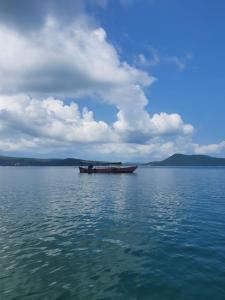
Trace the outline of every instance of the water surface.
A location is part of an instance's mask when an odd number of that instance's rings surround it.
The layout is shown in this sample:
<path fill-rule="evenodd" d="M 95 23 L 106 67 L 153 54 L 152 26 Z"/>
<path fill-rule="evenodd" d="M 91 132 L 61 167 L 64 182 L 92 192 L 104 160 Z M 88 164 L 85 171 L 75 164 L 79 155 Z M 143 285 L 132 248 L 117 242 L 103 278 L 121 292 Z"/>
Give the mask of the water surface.
<path fill-rule="evenodd" d="M 225 300 L 225 168 L 139 168 L 135 174 L 79 174 L 77 169 L 70 167 L 0 167 L 0 300 L 17 299 L 47 300 L 58 299 L 103 299 L 178 300 L 212 300 Z"/>

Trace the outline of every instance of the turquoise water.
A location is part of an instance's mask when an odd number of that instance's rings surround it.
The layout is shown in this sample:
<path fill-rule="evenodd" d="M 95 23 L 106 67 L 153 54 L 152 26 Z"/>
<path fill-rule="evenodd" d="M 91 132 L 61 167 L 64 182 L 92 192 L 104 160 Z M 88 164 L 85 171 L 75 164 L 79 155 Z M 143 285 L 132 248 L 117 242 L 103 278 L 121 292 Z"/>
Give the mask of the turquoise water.
<path fill-rule="evenodd" d="M 105 299 L 187 300 L 214 300 L 225 299 L 225 168 L 139 168 L 135 174 L 91 174 L 78 174 L 78 169 L 67 167 L 0 167 L 0 300 L 17 299 L 52 299 Z"/>

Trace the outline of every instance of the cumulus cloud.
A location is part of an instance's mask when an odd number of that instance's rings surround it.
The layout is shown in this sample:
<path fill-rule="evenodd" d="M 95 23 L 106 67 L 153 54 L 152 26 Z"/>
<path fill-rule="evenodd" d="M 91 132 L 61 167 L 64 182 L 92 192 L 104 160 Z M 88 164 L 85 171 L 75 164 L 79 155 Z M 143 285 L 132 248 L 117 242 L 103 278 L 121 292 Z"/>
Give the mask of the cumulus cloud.
<path fill-rule="evenodd" d="M 151 116 L 148 113 L 145 108 L 148 102 L 148 101 L 141 87 L 137 85 L 130 86 L 124 86 L 121 88 L 115 88 L 112 90 L 108 90 L 107 93 L 103 92 L 103 96 L 110 104 L 114 104 L 118 108 L 117 121 L 113 125 L 114 130 L 121 135 L 126 142 L 136 142 L 145 141 L 154 136 L 161 135 L 190 135 L 193 133 L 194 129 L 192 125 L 184 123 L 180 115 L 175 113 L 173 114 L 162 113 Z"/>
<path fill-rule="evenodd" d="M 190 138 L 194 130 L 193 126 L 185 123 L 180 115 L 176 113 L 170 114 L 163 112 L 150 115 L 146 108 L 149 101 L 143 91 L 155 81 L 154 77 L 122 60 L 115 48 L 108 40 L 105 30 L 97 25 L 86 16 L 79 14 L 75 21 L 67 23 L 57 22 L 55 17 L 48 16 L 43 24 L 31 30 L 21 30 L 0 23 L 0 151 L 30 151 L 35 152 L 52 151 L 52 149 L 72 149 L 86 145 L 85 151 L 94 151 L 100 154 L 107 155 L 112 154 L 133 157 L 137 156 L 158 155 L 162 156 L 172 154 L 174 150 L 179 148 L 177 140 L 181 137 Z M 87 109 L 81 111 L 76 101 L 81 98 L 90 97 L 107 105 L 112 105 L 117 108 L 116 120 L 112 123 L 95 119 L 94 112 Z M 203 146 L 191 145 L 192 149 L 206 151 Z M 94 2 L 104 6 L 105 1 L 92 0 Z M 48 0 L 46 5 L 55 2 Z"/>
<path fill-rule="evenodd" d="M 144 131 L 144 140 L 148 139 L 152 136 L 164 135 L 165 133 L 178 131 L 178 134 L 189 134 L 189 125 L 185 125 L 179 115 L 175 114 L 169 115 L 167 114 L 155 115 L 151 118 L 148 114 L 144 123 L 138 124 L 138 121 L 134 117 L 134 123 L 131 129 L 128 127 L 130 120 L 121 120 L 121 115 L 116 122 L 111 125 L 104 122 L 95 120 L 93 112 L 86 108 L 80 111 L 78 105 L 73 101 L 66 105 L 62 100 L 51 97 L 39 100 L 25 95 L 0 95 L 0 136 L 3 142 L 6 138 L 6 144 L 9 144 L 8 136 L 20 137 L 19 142 L 23 148 L 24 145 L 31 146 L 38 145 L 42 139 L 48 141 L 71 145 L 77 143 L 81 144 L 92 143 L 121 143 L 125 142 L 128 136 L 131 143 L 137 142 L 135 139 L 135 135 L 140 139 Z M 144 122 L 140 118 L 139 122 Z M 150 127 L 145 129 L 145 125 Z M 122 109 L 119 114 L 122 114 Z"/>
<path fill-rule="evenodd" d="M 146 144 L 130 143 L 106 143 L 99 145 L 95 145 L 94 147 L 97 152 L 102 154 L 104 155 L 108 155 L 112 154 L 118 157 L 124 157 L 125 159 L 134 158 L 140 158 L 138 159 L 145 157 L 145 158 L 150 156 L 153 157 L 162 157 L 170 155 L 174 153 L 174 143 L 172 142 L 161 142 L 153 139 Z"/>
<path fill-rule="evenodd" d="M 22 151 L 42 154 L 45 153 L 58 153 L 62 152 L 74 155 L 80 149 L 81 156 L 86 155 L 90 156 L 93 152 L 99 157 L 115 157 L 119 159 L 141 159 L 149 157 L 156 158 L 163 158 L 176 152 L 205 154 L 218 153 L 225 149 L 225 141 L 218 144 L 206 145 L 193 144 L 191 136 L 192 128 L 184 124 L 180 116 L 176 114 L 169 115 L 165 113 L 157 114 L 147 118 L 146 125 L 151 124 L 151 129 L 146 130 L 146 134 L 142 140 L 141 132 L 145 129 L 143 124 L 137 129 L 138 123 L 132 129 L 133 137 L 130 130 L 123 123 L 122 132 L 120 127 L 117 129 L 119 119 L 111 125 L 105 122 L 95 120 L 93 112 L 86 108 L 81 111 L 78 106 L 74 101 L 66 104 L 61 100 L 56 98 L 50 97 L 41 100 L 22 95 L 0 95 L 0 150 L 8 152 L 20 152 Z M 173 138 L 167 133 L 171 131 L 173 132 Z M 126 139 L 128 135 L 130 139 Z M 174 132 L 178 131 L 176 135 Z"/>
<path fill-rule="evenodd" d="M 19 130 L 24 134 L 40 138 L 47 138 L 65 141 L 82 143 L 91 142 L 101 142 L 118 140 L 126 142 L 144 142 L 154 136 L 172 134 L 187 135 L 193 133 L 193 126 L 184 123 L 181 117 L 177 114 L 171 114 L 161 113 L 150 116 L 145 108 L 148 102 L 142 87 L 151 85 L 154 81 L 154 77 L 120 60 L 116 49 L 107 40 L 106 32 L 100 27 L 92 27 L 86 18 L 82 18 L 70 25 L 62 26 L 53 18 L 49 16 L 43 28 L 33 33 L 23 33 L 4 26 L 0 26 L 0 90 L 1 94 L 0 117 L 4 125 Z M 75 102 L 65 106 L 61 99 L 68 97 L 75 99 L 90 96 L 108 104 L 116 106 L 118 110 L 117 119 L 113 124 L 107 124 L 103 121 L 95 122 L 92 112 L 86 110 L 81 115 Z"/>
<path fill-rule="evenodd" d="M 21 96 L 0 96 L 0 116 L 1 124 L 0 133 L 7 133 L 14 132 L 24 137 L 25 136 L 36 138 L 41 138 L 64 142 L 77 143 L 103 142 L 109 140 L 115 140 L 116 136 L 105 122 L 101 121 L 98 122 L 94 120 L 93 112 L 86 109 L 80 112 L 77 104 L 73 102 L 66 106 L 60 99 L 48 98 L 41 101 L 36 99 L 32 99 L 27 96 L 19 95 Z"/>
<path fill-rule="evenodd" d="M 166 140 L 162 138 L 157 137 L 150 140 L 146 144 L 136 143 L 106 143 L 94 145 L 94 151 L 103 155 L 109 156 L 112 155 L 119 159 L 123 158 L 123 159 L 127 160 L 132 159 L 142 160 L 146 162 L 149 158 L 154 159 L 160 159 L 165 158 L 175 153 L 194 154 L 202 154 L 207 155 L 220 153 L 225 150 L 225 141 L 218 143 L 219 144 L 200 145 L 192 142 L 192 140 L 188 138 L 182 138 L 178 137 L 172 140 Z"/>
<path fill-rule="evenodd" d="M 197 144 L 193 144 L 194 152 L 200 154 L 212 154 L 219 153 L 224 150 L 225 150 L 225 141 L 223 141 L 217 144 L 201 145 Z"/>
<path fill-rule="evenodd" d="M 20 32 L 17 32 L 4 26 L 0 26 L 0 93 L 19 93 L 42 94 L 66 96 L 72 96 L 83 95 L 96 92 L 110 87 L 127 85 L 136 83 L 138 84 L 149 85 L 154 79 L 146 73 L 132 67 L 125 62 L 121 62 L 114 47 L 106 41 L 106 34 L 103 28 L 90 28 L 88 22 L 82 18 L 71 26 L 61 27 L 54 18 L 48 18 L 43 28 L 38 31 L 26 35 Z"/>

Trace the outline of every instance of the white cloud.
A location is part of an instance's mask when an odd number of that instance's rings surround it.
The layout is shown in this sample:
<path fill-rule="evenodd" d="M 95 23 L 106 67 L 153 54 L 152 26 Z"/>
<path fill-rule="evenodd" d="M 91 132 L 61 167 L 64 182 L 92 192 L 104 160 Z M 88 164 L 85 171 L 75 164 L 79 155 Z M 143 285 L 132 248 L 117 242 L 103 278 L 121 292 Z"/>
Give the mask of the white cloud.
<path fill-rule="evenodd" d="M 188 154 L 192 153 L 197 154 L 216 154 L 221 152 L 225 150 L 225 141 L 217 144 L 201 145 L 193 143 L 190 139 L 180 139 L 179 137 L 169 141 L 167 141 L 161 138 L 154 138 L 144 144 L 136 143 L 109 143 L 99 144 L 94 146 L 94 150 L 102 155 L 108 156 L 112 155 L 119 159 L 122 158 L 125 160 L 133 159 L 140 160 L 147 162 L 151 159 L 159 159 L 166 158 L 171 155 L 175 153 L 184 153 Z"/>
<path fill-rule="evenodd" d="M 132 142 L 141 140 L 145 141 L 154 136 L 161 135 L 169 135 L 167 134 L 176 135 L 187 135 L 192 134 L 194 129 L 192 125 L 186 124 L 185 125 L 180 115 L 176 114 L 169 114 L 165 113 L 155 114 L 151 117 L 145 109 L 146 104 L 147 106 L 148 101 L 141 87 L 137 85 L 131 86 L 124 86 L 121 88 L 114 88 L 113 90 L 109 90 L 107 93 L 103 93 L 103 97 L 110 103 L 116 105 L 119 111 L 117 115 L 117 121 L 113 125 L 113 127 L 117 133 L 119 133 L 123 138 L 123 140 Z"/>
<path fill-rule="evenodd" d="M 186 68 L 188 63 L 193 57 L 191 53 L 188 53 L 182 56 L 171 55 L 165 54 L 160 53 L 160 51 L 152 47 L 149 47 L 148 52 L 149 55 L 145 55 L 142 53 L 138 54 L 135 59 L 135 64 L 141 66 L 149 67 L 153 67 L 163 65 L 172 65 L 177 66 L 178 70 L 182 71 Z"/>
<path fill-rule="evenodd" d="M 51 97 L 40 100 L 23 95 L 0 95 L 0 150 L 8 152 L 19 152 L 24 151 L 32 153 L 67 153 L 74 155 L 79 148 L 82 157 L 90 156 L 95 152 L 97 157 L 114 157 L 120 160 L 138 159 L 161 158 L 166 157 L 176 152 L 209 154 L 218 153 L 225 150 L 225 141 L 218 144 L 206 145 L 200 145 L 192 142 L 191 134 L 193 129 L 192 126 L 184 124 L 180 116 L 176 114 L 167 115 L 166 113 L 156 114 L 151 117 L 147 114 L 146 119 L 142 120 L 145 123 L 138 124 L 135 115 L 130 117 L 134 119 L 134 125 L 130 129 L 129 119 L 124 121 L 118 115 L 118 120 L 111 125 L 101 121 L 95 121 L 93 112 L 86 109 L 80 111 L 78 105 L 73 101 L 66 105 L 62 100 Z M 173 136 L 168 135 L 172 132 Z"/>
<path fill-rule="evenodd" d="M 143 89 L 153 84 L 155 78 L 121 60 L 114 46 L 108 42 L 106 33 L 104 29 L 96 26 L 85 17 L 79 18 L 71 25 L 61 25 L 53 18 L 49 17 L 42 29 L 26 32 L 20 31 L 0 25 L 0 151 L 27 151 L 38 152 L 69 149 L 86 145 L 86 152 L 91 151 L 106 155 L 116 154 L 125 157 L 166 156 L 181 149 L 185 151 L 188 147 L 194 151 L 217 151 L 224 148 L 224 143 L 219 146 L 214 145 L 202 146 L 190 143 L 179 145 L 179 137 L 190 138 L 194 130 L 193 126 L 185 123 L 180 115 L 176 113 L 168 114 L 164 112 L 150 115 L 146 109 L 148 101 Z M 87 96 L 116 107 L 118 111 L 116 121 L 110 124 L 105 121 L 97 121 L 94 117 L 94 112 L 87 109 L 80 111 L 76 99 Z M 69 101 L 65 102 L 66 97 L 73 100 Z"/>
<path fill-rule="evenodd" d="M 174 143 L 172 142 L 165 142 L 161 143 L 156 141 L 152 140 L 148 144 L 128 143 L 107 143 L 95 146 L 95 150 L 99 153 L 106 155 L 110 155 L 111 154 L 115 155 L 119 157 L 123 157 L 126 159 L 139 157 L 140 158 L 152 156 L 153 157 L 161 157 L 170 155 L 174 153 Z"/>
<path fill-rule="evenodd" d="M 106 41 L 106 34 L 103 28 L 92 28 L 86 19 L 79 19 L 72 25 L 64 27 L 59 25 L 54 18 L 49 17 L 46 22 L 45 26 L 39 30 L 28 34 L 17 32 L 1 25 L 0 30 L 0 93 L 23 93 L 52 95 L 71 96 L 96 92 L 101 89 L 132 84 L 136 84 L 149 85 L 154 79 L 144 72 L 134 68 L 124 62 L 121 62 L 114 47 Z"/>
<path fill-rule="evenodd" d="M 0 133 L 17 133 L 18 135 L 36 138 L 41 138 L 64 142 L 75 143 L 85 143 L 109 141 L 116 140 L 116 136 L 105 122 L 101 121 L 98 122 L 94 120 L 93 112 L 86 109 L 81 113 L 76 103 L 73 102 L 68 105 L 64 104 L 63 101 L 53 98 L 49 98 L 42 100 L 32 99 L 27 96 L 19 95 L 21 96 L 0 96 L 0 112 L 1 128 Z"/>
<path fill-rule="evenodd" d="M 22 145 L 36 145 L 40 144 L 41 140 L 57 142 L 57 143 L 73 145 L 77 143 L 81 144 L 90 143 L 113 143 L 118 142 L 122 143 L 128 141 L 132 143 L 137 142 L 142 138 L 142 142 L 148 140 L 153 136 L 165 135 L 171 133 L 179 135 L 191 134 L 192 129 L 191 125 L 185 125 L 179 115 L 175 114 L 170 115 L 163 113 L 159 115 L 154 114 L 152 118 L 140 107 L 140 103 L 134 104 L 133 115 L 129 115 L 129 109 L 126 105 L 120 108 L 117 121 L 111 125 L 102 121 L 95 121 L 93 112 L 86 109 L 80 112 L 78 105 L 74 102 L 66 104 L 61 100 L 51 97 L 40 100 L 22 94 L 20 95 L 0 95 L 0 136 L 2 141 L 6 140 L 6 144 L 9 144 L 9 136 L 17 137 Z M 142 105 L 145 104 L 144 98 Z M 140 112 L 141 115 L 135 115 Z"/>
<path fill-rule="evenodd" d="M 145 143 L 154 136 L 171 135 L 190 135 L 193 131 L 193 126 L 184 123 L 180 115 L 161 113 L 150 116 L 145 108 L 148 103 L 143 87 L 151 85 L 155 79 L 148 74 L 122 61 L 113 45 L 108 42 L 106 33 L 103 28 L 94 26 L 87 18 L 81 18 L 71 25 L 62 26 L 53 18 L 49 16 L 43 28 L 27 33 L 10 29 L 2 25 L 0 27 L 0 118 L 2 135 L 6 136 L 6 134 L 15 136 L 15 132 L 21 136 L 22 146 L 40 144 L 40 139 L 70 144 L 81 143 L 112 143 L 116 142 Z M 92 111 L 87 110 L 80 112 L 78 106 L 74 101 L 67 105 L 61 99 L 68 97 L 73 98 L 90 96 L 111 105 L 116 106 L 118 110 L 117 119 L 113 124 L 95 120 Z M 30 140 L 35 138 L 35 144 Z M 28 139 L 27 143 L 23 142 Z"/>
<path fill-rule="evenodd" d="M 194 152 L 198 154 L 213 154 L 223 152 L 221 151 L 225 150 L 225 141 L 223 141 L 217 144 L 201 145 L 197 144 L 193 144 Z"/>

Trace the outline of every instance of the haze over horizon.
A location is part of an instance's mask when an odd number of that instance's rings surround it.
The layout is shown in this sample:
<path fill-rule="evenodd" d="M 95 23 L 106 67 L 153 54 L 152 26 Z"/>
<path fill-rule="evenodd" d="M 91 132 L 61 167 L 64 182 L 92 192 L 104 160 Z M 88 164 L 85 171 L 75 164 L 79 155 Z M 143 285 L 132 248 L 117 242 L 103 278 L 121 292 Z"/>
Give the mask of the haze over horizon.
<path fill-rule="evenodd" d="M 38 157 L 73 157 L 87 159 L 123 161 L 148 161 L 165 158 L 175 153 L 198 154 L 225 157 L 225 120 L 224 116 L 225 106 L 224 98 L 225 64 L 224 60 L 225 44 L 223 40 L 225 21 L 225 2 L 220 0 L 215 3 L 207 1 L 185 1 L 139 0 L 87 0 L 73 1 L 49 0 L 45 1 L 29 0 L 0 0 L 0 155 Z"/>

